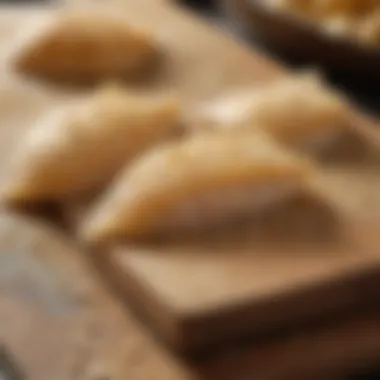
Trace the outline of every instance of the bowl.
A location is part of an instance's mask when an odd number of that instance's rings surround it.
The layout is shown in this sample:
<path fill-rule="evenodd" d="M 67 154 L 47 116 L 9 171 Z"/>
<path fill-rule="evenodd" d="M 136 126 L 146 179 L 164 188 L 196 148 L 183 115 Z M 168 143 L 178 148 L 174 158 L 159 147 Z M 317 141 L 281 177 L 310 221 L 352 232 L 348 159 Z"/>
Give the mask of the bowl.
<path fill-rule="evenodd" d="M 331 35 L 318 28 L 315 24 L 297 16 L 275 10 L 264 5 L 265 0 L 220 0 L 223 10 L 248 33 L 258 37 L 270 46 L 295 58 L 305 60 L 310 64 L 317 64 L 332 70 L 372 78 L 380 79 L 380 47 L 360 43 L 345 36 L 339 36 Z"/>

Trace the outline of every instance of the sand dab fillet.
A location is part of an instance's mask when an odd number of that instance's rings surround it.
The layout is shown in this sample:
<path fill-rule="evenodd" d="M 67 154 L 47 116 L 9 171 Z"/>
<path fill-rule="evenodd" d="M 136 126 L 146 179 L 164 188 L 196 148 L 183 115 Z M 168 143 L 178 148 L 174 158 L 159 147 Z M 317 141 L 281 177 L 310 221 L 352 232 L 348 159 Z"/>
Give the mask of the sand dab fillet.
<path fill-rule="evenodd" d="M 122 172 L 84 224 L 83 231 L 85 239 L 94 242 L 104 242 L 121 237 L 130 238 L 141 238 L 174 231 L 186 231 L 194 229 L 212 227 L 220 224 L 231 223 L 237 218 L 255 215 L 259 210 L 274 206 L 279 201 L 292 196 L 303 187 L 313 169 L 308 162 L 285 151 L 266 135 L 258 133 L 216 134 L 201 134 L 160 146 L 139 157 L 131 167 Z"/>
<path fill-rule="evenodd" d="M 319 150 L 334 142 L 349 125 L 349 115 L 347 103 L 341 96 L 326 88 L 316 75 L 305 74 L 298 77 L 287 78 L 277 83 L 253 90 L 247 90 L 237 93 L 228 95 L 204 105 L 194 112 L 189 123 L 194 125 L 194 131 L 201 130 L 209 130 L 213 131 L 224 130 L 228 131 L 261 129 L 270 134 L 279 141 L 293 147 L 308 150 Z"/>
<path fill-rule="evenodd" d="M 106 79 L 126 78 L 145 73 L 153 67 L 159 55 L 159 51 L 154 38 L 150 33 L 130 27 L 123 18 L 107 13 L 77 11 L 60 14 L 51 23 L 43 24 L 40 28 L 36 25 L 35 31 L 26 31 L 25 41 L 20 40 L 19 47 L 12 62 L 17 71 L 30 75 L 52 79 L 75 81 L 94 81 Z"/>
<path fill-rule="evenodd" d="M 39 120 L 15 151 L 10 168 L 10 177 L 2 193 L 3 201 L 13 203 L 52 200 L 58 200 L 85 191 L 91 191 L 111 180 L 117 171 L 145 149 L 180 131 L 180 109 L 178 99 L 170 96 L 135 94 L 116 86 L 111 85 L 103 88 L 78 104 L 70 105 L 67 109 L 56 111 Z"/>

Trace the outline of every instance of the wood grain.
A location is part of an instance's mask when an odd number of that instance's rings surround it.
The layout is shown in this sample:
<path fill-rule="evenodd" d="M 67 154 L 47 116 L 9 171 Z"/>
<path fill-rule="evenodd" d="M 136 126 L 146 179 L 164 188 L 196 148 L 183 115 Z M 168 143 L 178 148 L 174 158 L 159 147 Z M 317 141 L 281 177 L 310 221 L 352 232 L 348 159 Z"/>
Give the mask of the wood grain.
<path fill-rule="evenodd" d="M 81 254 L 65 237 L 46 224 L 18 215 L 1 212 L 0 220 L 0 341 L 17 365 L 30 380 L 66 379 L 93 380 L 103 378 L 112 380 L 125 379 L 126 373 L 134 379 L 146 380 L 159 378 L 172 379 L 191 379 L 191 373 L 179 365 L 162 349 L 153 340 L 139 325 L 129 313 L 123 309 L 118 301 L 102 288 L 101 283 Z"/>
<path fill-rule="evenodd" d="M 127 374 L 137 380 L 153 380 L 159 378 L 171 380 L 235 380 L 237 376 L 267 380 L 299 379 L 303 380 L 334 379 L 351 371 L 368 368 L 379 360 L 379 330 L 380 318 L 378 313 L 360 315 L 302 331 L 283 334 L 268 342 L 252 345 L 240 345 L 214 355 L 203 362 L 189 364 L 173 356 L 158 344 L 151 335 L 115 297 L 101 286 L 101 280 L 92 270 L 86 258 L 73 243 L 68 242 L 66 237 L 48 225 L 25 216 L 3 212 L 0 216 L 0 343 L 16 366 L 31 380 L 67 379 L 72 380 L 97 380 L 102 377 L 111 380 L 123 380 Z"/>

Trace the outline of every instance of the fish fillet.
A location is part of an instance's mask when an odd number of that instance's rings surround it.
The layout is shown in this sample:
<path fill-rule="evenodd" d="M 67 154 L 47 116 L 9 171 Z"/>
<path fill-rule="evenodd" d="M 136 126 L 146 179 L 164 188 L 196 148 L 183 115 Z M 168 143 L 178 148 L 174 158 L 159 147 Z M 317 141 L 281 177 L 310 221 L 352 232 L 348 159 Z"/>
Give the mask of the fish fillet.
<path fill-rule="evenodd" d="M 74 104 L 49 114 L 33 126 L 24 141 L 20 143 L 12 158 L 9 169 L 9 177 L 3 189 L 2 196 L 3 201 L 13 203 L 59 200 L 86 191 L 91 191 L 111 180 L 119 169 L 143 151 L 162 140 L 180 132 L 180 106 L 177 98 L 170 96 L 135 94 L 113 85 L 107 85 L 91 96 L 82 100 L 79 104 Z"/>
<path fill-rule="evenodd" d="M 84 238 L 91 241 L 105 241 L 120 237 L 133 238 L 159 234 L 174 230 L 188 230 L 213 226 L 233 221 L 243 216 L 254 215 L 261 210 L 274 205 L 279 201 L 290 197 L 300 190 L 313 171 L 313 166 L 307 161 L 286 151 L 262 133 L 238 133 L 233 135 L 221 133 L 198 135 L 158 147 L 143 155 L 130 167 L 123 171 L 88 218 L 83 229 Z"/>

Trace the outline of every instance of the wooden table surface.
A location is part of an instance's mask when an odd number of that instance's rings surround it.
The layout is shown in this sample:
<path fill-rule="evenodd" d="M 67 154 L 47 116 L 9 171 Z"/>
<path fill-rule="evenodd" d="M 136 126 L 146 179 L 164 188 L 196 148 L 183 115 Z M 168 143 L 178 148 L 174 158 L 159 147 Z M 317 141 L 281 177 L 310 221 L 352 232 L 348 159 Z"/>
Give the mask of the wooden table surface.
<path fill-rule="evenodd" d="M 267 380 L 299 379 L 312 380 L 311 375 L 323 379 L 373 364 L 380 357 L 379 338 L 379 313 L 370 313 L 351 318 L 333 320 L 318 327 L 310 326 L 302 331 L 284 332 L 274 339 L 259 344 L 251 341 L 246 345 L 221 349 L 220 354 L 196 363 L 189 363 L 167 350 L 106 285 L 94 268 L 91 254 L 60 230 L 45 221 L 1 210 L 0 217 L 0 321 L 0 342 L 14 366 L 29 380 L 123 380 L 127 377 L 134 380 L 194 380 L 235 379 L 239 375 Z M 31 109 L 37 112 L 26 112 L 30 99 L 27 90 L 15 91 L 13 86 L 2 93 L 9 101 L 0 116 L 3 125 L 15 126 L 4 131 L 0 140 L 4 160 L 23 131 L 26 122 L 35 118 L 46 105 L 47 99 L 31 96 L 36 104 Z M 232 57 L 219 68 L 219 78 L 204 81 L 204 97 L 209 96 L 218 91 L 214 86 L 218 83 L 241 85 L 247 80 L 242 68 L 250 72 L 252 80 L 265 78 L 252 69 L 250 52 L 229 39 L 229 45 L 246 62 L 243 66 L 237 65 Z M 2 40 L 8 42 L 12 30 L 17 29 L 19 14 L 2 10 L 0 28 Z M 196 24 L 198 30 L 209 30 L 206 25 L 189 17 L 186 26 L 190 29 Z M 204 64 L 195 60 L 193 66 L 201 77 Z M 217 46 L 225 38 L 216 33 L 211 39 Z M 139 4 L 129 6 L 143 17 L 143 7 Z M 231 78 L 237 67 L 241 69 L 239 82 Z M 189 91 L 187 99 L 197 101 L 198 92 Z M 260 59 L 256 60 L 269 68 L 278 66 Z M 211 74 L 213 61 L 210 56 L 207 68 Z M 192 88 L 190 78 L 183 82 L 183 86 Z M 176 48 L 181 52 L 187 50 L 177 41 Z M 24 101 L 23 113 L 19 112 L 20 101 Z M 154 6 L 146 8 L 155 17 Z M 174 38 L 171 30 L 166 30 L 168 38 Z M 192 49 L 196 48 L 198 42 L 193 40 Z M 17 113 L 22 118 L 13 118 Z M 23 119 L 24 123 L 14 122 Z"/>

